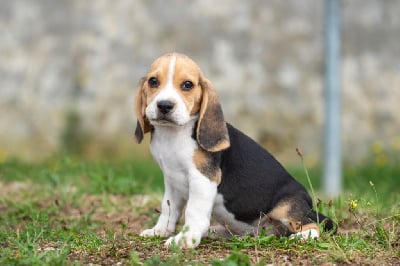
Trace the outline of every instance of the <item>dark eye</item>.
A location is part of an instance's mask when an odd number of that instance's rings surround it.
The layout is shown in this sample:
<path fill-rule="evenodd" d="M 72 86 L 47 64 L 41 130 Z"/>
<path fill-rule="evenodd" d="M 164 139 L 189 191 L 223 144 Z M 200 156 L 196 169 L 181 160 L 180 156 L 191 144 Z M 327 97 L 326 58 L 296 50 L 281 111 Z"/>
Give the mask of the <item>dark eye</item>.
<path fill-rule="evenodd" d="M 150 79 L 149 77 L 148 83 L 151 88 L 156 88 L 160 85 L 159 80 L 155 77 L 151 77 Z"/>
<path fill-rule="evenodd" d="M 184 81 L 181 85 L 182 90 L 187 91 L 191 90 L 193 87 L 194 86 L 192 82 L 190 81 Z"/>

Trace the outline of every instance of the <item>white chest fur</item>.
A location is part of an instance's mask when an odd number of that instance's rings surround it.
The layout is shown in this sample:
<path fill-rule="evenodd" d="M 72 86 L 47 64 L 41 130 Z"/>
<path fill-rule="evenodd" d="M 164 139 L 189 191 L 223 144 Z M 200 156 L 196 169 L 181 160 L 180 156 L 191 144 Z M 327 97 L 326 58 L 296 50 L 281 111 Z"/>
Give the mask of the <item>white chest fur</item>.
<path fill-rule="evenodd" d="M 197 145 L 196 141 L 191 137 L 195 121 L 194 120 L 183 126 L 157 126 L 153 133 L 150 147 L 152 155 L 158 163 L 164 175 L 165 182 L 181 193 L 182 196 L 187 199 L 188 195 L 188 184 L 190 175 L 192 171 L 196 170 L 193 161 L 193 155 Z"/>
<path fill-rule="evenodd" d="M 189 122 L 182 126 L 172 126 L 154 125 L 154 130 L 152 134 L 151 149 L 153 156 L 158 163 L 164 174 L 165 190 L 161 207 L 161 213 L 156 225 L 151 229 L 144 230 L 141 235 L 146 236 L 154 235 L 167 236 L 174 232 L 176 224 L 180 217 L 184 206 L 186 203 L 184 230 L 175 236 L 168 239 L 166 245 L 173 243 L 187 247 L 194 247 L 199 244 L 202 236 L 206 233 L 210 223 L 211 214 L 217 192 L 217 184 L 201 173 L 196 167 L 193 158 L 194 153 L 198 146 L 197 142 L 192 137 L 196 117 L 193 117 Z"/>

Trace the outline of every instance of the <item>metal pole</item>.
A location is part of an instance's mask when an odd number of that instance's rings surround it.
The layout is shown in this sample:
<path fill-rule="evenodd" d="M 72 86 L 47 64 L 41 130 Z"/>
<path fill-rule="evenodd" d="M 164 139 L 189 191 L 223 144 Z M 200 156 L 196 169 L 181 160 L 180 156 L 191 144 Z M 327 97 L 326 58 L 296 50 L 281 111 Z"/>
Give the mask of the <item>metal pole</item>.
<path fill-rule="evenodd" d="M 341 96 L 340 92 L 341 88 L 340 61 L 341 52 L 340 17 L 340 0 L 325 0 L 325 136 L 324 159 L 324 180 L 323 184 L 325 193 L 332 196 L 336 196 L 340 193 L 342 184 L 341 180 L 342 176 L 341 145 L 341 122 L 340 118 L 341 112 Z"/>

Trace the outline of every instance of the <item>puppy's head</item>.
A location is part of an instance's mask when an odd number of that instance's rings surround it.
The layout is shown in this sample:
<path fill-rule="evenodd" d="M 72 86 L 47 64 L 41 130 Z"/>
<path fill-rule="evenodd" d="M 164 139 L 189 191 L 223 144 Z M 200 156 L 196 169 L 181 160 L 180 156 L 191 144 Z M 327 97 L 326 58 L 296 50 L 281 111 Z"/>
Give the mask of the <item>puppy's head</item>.
<path fill-rule="evenodd" d="M 215 91 L 210 82 L 203 75 L 197 64 L 188 57 L 181 54 L 174 53 L 164 55 L 156 59 L 152 64 L 147 74 L 141 81 L 137 90 L 136 99 L 136 105 L 137 127 L 135 132 L 135 136 L 138 143 L 142 141 L 143 135 L 158 126 L 165 126 L 178 127 L 186 124 L 193 119 L 198 119 L 196 134 L 197 141 L 202 148 L 208 151 L 215 152 L 229 147 L 229 138 L 221 107 Z"/>

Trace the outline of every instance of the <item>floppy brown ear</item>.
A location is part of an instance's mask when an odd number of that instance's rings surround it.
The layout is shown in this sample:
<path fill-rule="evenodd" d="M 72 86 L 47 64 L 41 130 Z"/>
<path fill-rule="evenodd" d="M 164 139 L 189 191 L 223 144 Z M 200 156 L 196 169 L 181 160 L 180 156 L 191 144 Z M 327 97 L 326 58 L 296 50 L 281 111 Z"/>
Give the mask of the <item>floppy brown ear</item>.
<path fill-rule="evenodd" d="M 135 110 L 137 119 L 137 123 L 135 133 L 135 138 L 138 144 L 142 142 L 144 134 L 151 131 L 152 127 L 149 122 L 145 115 L 146 103 L 146 98 L 144 90 L 144 84 L 146 79 L 142 78 L 139 85 L 137 89 L 135 100 Z"/>
<path fill-rule="evenodd" d="M 199 118 L 197 128 L 197 141 L 200 146 L 204 149 L 210 152 L 215 152 L 223 150 L 229 147 L 230 145 L 229 137 L 227 127 L 224 118 L 221 106 L 218 98 L 216 92 L 212 86 L 211 82 L 201 76 L 200 81 L 200 85 L 202 88 L 202 99 Z"/>

